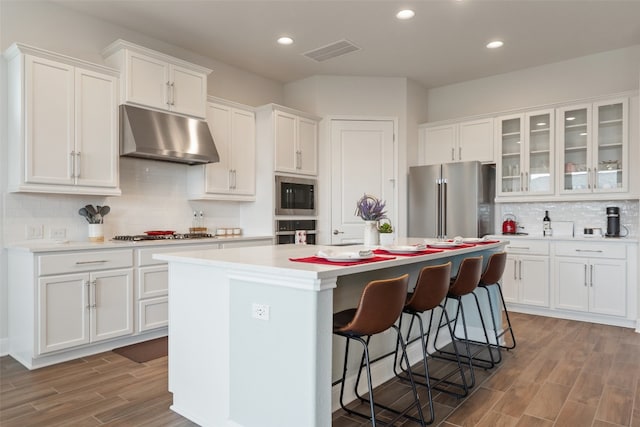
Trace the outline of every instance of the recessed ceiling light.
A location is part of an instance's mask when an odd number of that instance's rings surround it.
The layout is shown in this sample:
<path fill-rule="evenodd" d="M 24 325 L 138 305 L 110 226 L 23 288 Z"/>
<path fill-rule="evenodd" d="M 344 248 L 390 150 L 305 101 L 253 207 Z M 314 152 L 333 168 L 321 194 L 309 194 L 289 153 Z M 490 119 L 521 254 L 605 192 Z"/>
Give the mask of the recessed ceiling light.
<path fill-rule="evenodd" d="M 487 48 L 492 49 L 498 48 L 503 46 L 504 43 L 503 42 L 499 40 L 489 42 L 486 46 Z"/>
<path fill-rule="evenodd" d="M 286 36 L 282 36 L 277 39 L 277 43 L 283 45 L 289 45 L 293 44 L 294 40 L 290 37 Z"/>
<path fill-rule="evenodd" d="M 407 20 L 412 18 L 415 16 L 415 12 L 414 11 L 409 9 L 399 11 L 396 15 L 396 17 L 401 20 Z"/>

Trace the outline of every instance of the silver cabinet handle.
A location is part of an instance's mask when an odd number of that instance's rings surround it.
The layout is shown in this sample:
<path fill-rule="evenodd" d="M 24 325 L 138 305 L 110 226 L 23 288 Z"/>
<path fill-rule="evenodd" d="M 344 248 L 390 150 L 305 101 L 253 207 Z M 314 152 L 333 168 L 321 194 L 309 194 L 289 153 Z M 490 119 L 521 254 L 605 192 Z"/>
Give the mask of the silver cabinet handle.
<path fill-rule="evenodd" d="M 171 105 L 174 106 L 175 104 L 175 87 L 174 82 L 171 82 L 170 87 L 171 101 Z"/>
<path fill-rule="evenodd" d="M 109 261 L 107 260 L 95 260 L 93 261 L 78 261 L 74 264 L 79 265 L 85 265 L 90 264 L 105 263 Z"/>
<path fill-rule="evenodd" d="M 462 160 L 461 152 L 462 148 L 460 147 L 458 148 L 459 152 L 459 160 Z"/>
<path fill-rule="evenodd" d="M 166 102 L 167 106 L 170 106 L 171 104 L 171 90 L 170 83 L 168 80 L 166 83 L 166 95 L 167 97 Z"/>
<path fill-rule="evenodd" d="M 527 170 L 525 173 L 525 182 L 524 180 L 525 187 L 525 191 L 529 191 L 529 173 Z"/>
<path fill-rule="evenodd" d="M 585 287 L 589 286 L 587 284 L 587 264 L 585 264 L 584 267 L 584 285 Z"/>
<path fill-rule="evenodd" d="M 97 281 L 95 278 L 91 283 L 91 284 L 93 288 L 92 297 L 92 301 L 91 306 L 92 308 L 96 308 L 96 287 Z"/>
<path fill-rule="evenodd" d="M 76 155 L 76 159 L 75 172 L 76 172 L 75 177 L 78 178 L 80 177 L 81 173 L 81 166 L 80 162 L 81 158 L 81 154 L 78 150 L 75 155 Z"/>
<path fill-rule="evenodd" d="M 595 250 L 579 249 L 575 249 L 576 252 L 584 252 L 597 253 L 601 253 L 604 251 L 602 250 Z"/>
<path fill-rule="evenodd" d="M 524 174 L 522 171 L 520 174 L 520 180 L 521 178 L 520 185 L 520 191 L 524 191 Z"/>
<path fill-rule="evenodd" d="M 344 232 L 342 231 L 337 230 L 339 229 L 334 229 L 333 231 L 333 235 L 344 234 Z"/>
<path fill-rule="evenodd" d="M 519 280 L 522 280 L 522 267 L 521 260 L 519 260 L 519 269 L 518 267 L 519 273 Z"/>
<path fill-rule="evenodd" d="M 237 171 L 234 169 L 232 170 L 233 174 L 233 189 L 236 189 L 237 187 Z"/>
<path fill-rule="evenodd" d="M 451 160 L 454 161 L 455 161 L 455 148 L 452 147 L 451 150 Z"/>
<path fill-rule="evenodd" d="M 90 309 L 91 305 L 90 296 L 91 293 L 90 288 L 90 283 L 87 279 L 87 281 L 85 281 L 86 292 L 87 298 L 87 302 L 86 309 Z"/>
<path fill-rule="evenodd" d="M 507 246 L 508 249 L 517 249 L 526 250 L 530 250 L 530 247 L 511 246 Z"/>
<path fill-rule="evenodd" d="M 590 286 L 593 287 L 593 266 L 591 263 L 590 268 Z"/>
<path fill-rule="evenodd" d="M 513 279 L 516 280 L 517 280 L 517 262 L 519 261 L 515 260 L 514 261 L 514 275 Z"/>
<path fill-rule="evenodd" d="M 70 171 L 70 177 L 73 178 L 75 177 L 75 151 L 72 151 L 70 154 L 70 163 L 69 167 Z"/>
<path fill-rule="evenodd" d="M 592 187 L 592 179 L 591 168 L 588 168 L 587 170 L 588 188 L 589 189 L 593 188 Z"/>

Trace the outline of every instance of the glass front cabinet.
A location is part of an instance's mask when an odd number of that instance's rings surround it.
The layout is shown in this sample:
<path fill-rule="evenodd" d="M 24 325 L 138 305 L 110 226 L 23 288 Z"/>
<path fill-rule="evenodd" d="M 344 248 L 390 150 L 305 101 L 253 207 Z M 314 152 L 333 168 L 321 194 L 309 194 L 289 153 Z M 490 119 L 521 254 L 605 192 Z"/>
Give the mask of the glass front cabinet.
<path fill-rule="evenodd" d="M 628 102 L 627 98 L 566 107 L 558 109 L 559 135 L 559 149 L 558 176 L 562 178 L 559 183 L 559 193 L 566 194 L 612 192 L 627 192 L 628 173 L 626 164 L 628 145 Z"/>
<path fill-rule="evenodd" d="M 498 192 L 500 196 L 521 195 L 546 195 L 553 194 L 554 188 L 553 170 L 554 155 L 554 109 L 538 111 L 500 117 L 497 122 L 497 135 L 500 150 L 497 174 L 499 178 Z"/>

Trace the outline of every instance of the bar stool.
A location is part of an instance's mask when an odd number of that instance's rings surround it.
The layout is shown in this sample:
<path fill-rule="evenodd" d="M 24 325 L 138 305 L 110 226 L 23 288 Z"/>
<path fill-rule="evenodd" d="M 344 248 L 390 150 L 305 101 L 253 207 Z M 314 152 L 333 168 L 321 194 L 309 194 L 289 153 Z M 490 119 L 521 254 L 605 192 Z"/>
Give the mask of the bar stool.
<path fill-rule="evenodd" d="M 481 277 L 477 288 L 483 288 L 487 293 L 493 324 L 496 345 L 504 349 L 509 350 L 516 347 L 516 341 L 505 302 L 500 282 L 505 270 L 507 256 L 506 252 L 500 252 L 494 254 L 490 257 L 484 272 Z M 499 333 L 491 301 L 489 287 L 496 285 L 502 306 L 500 308 L 500 314 L 504 310 L 505 315 L 508 326 Z M 512 343 L 504 345 L 500 344 L 500 338 L 508 332 L 510 334 Z"/>
<path fill-rule="evenodd" d="M 482 272 L 482 256 L 466 258 L 461 262 L 457 276 L 451 279 L 451 285 L 448 292 L 446 301 L 452 300 L 457 302 L 456 314 L 454 318 L 443 323 L 444 313 L 441 314 L 435 338 L 436 348 L 436 352 L 433 356 L 448 360 L 453 360 L 450 356 L 454 356 L 457 351 L 453 353 L 442 348 L 437 348 L 437 342 L 440 330 L 448 324 L 453 322 L 454 338 L 452 342 L 454 346 L 456 341 L 460 341 L 465 344 L 466 354 L 459 355 L 465 359 L 469 367 L 471 379 L 469 387 L 475 386 L 475 374 L 473 368 L 474 365 L 487 369 L 494 367 L 497 362 L 494 360 L 488 335 L 478 298 L 473 291 L 477 288 Z M 469 339 L 467 321 L 465 315 L 464 301 L 463 297 L 469 295 L 473 297 L 478 312 L 481 325 L 485 338 L 485 342 L 473 341 Z M 487 365 L 478 364 L 474 364 L 474 358 L 485 349 L 489 352 L 490 360 Z M 459 321 L 461 321 L 464 337 L 461 338 L 454 335 Z M 471 347 L 471 343 L 480 345 L 480 348 L 472 354 Z"/>
<path fill-rule="evenodd" d="M 405 344 L 399 329 L 395 324 L 396 320 L 400 317 L 406 298 L 408 285 L 408 273 L 397 278 L 371 281 L 364 288 L 357 308 L 348 309 L 334 314 L 333 321 L 333 333 L 346 338 L 346 343 L 340 395 L 340 405 L 347 413 L 360 416 L 371 420 L 373 426 L 377 425 L 375 410 L 376 406 L 387 410 L 397 415 L 389 424 L 393 423 L 402 417 L 406 417 L 423 425 L 425 424 L 421 406 L 411 371 L 407 370 L 413 392 L 414 402 L 405 409 L 401 411 L 374 402 L 368 345 L 371 336 L 382 332 L 390 328 L 394 328 L 401 346 L 403 359 L 409 365 Z M 360 342 L 363 346 L 363 354 L 355 385 L 355 394 L 359 400 L 370 403 L 370 415 L 349 409 L 343 404 L 343 399 L 348 360 L 349 344 L 352 339 Z M 363 367 L 366 368 L 369 395 L 369 399 L 360 396 L 357 390 Z M 417 406 L 418 418 L 408 415 L 408 411 Z"/>
<path fill-rule="evenodd" d="M 452 395 L 456 397 L 464 397 L 469 393 L 463 369 L 457 348 L 454 344 L 457 368 L 439 378 L 430 375 L 428 364 L 429 355 L 427 347 L 436 307 L 440 307 L 449 321 L 448 314 L 444 309 L 443 303 L 449 290 L 451 271 L 451 261 L 445 264 L 425 267 L 420 271 L 414 290 L 407 295 L 407 301 L 402 313 L 409 315 L 411 319 L 406 335 L 405 343 L 407 345 L 420 339 L 423 355 L 424 375 L 413 371 L 413 375 L 424 378 L 424 382 L 418 379 L 414 381 L 427 387 L 430 409 L 431 420 L 427 423 L 433 422 L 434 418 L 432 395 L 432 388 Z M 407 380 L 407 369 L 401 362 L 398 367 L 397 359 L 399 346 L 396 344 L 396 356 L 394 362 L 394 371 L 399 378 Z M 420 335 L 411 340 L 410 338 L 413 325 L 417 319 Z M 429 323 L 425 333 L 423 321 L 421 314 L 430 311 Z M 461 394 L 440 387 L 440 383 L 461 388 Z M 454 383 L 448 379 L 458 373 L 460 374 L 461 383 Z M 453 342 L 454 335 L 453 330 L 449 327 L 450 336 Z M 403 315 L 399 322 L 399 328 L 402 328 Z M 396 371 L 399 366 L 402 372 Z"/>

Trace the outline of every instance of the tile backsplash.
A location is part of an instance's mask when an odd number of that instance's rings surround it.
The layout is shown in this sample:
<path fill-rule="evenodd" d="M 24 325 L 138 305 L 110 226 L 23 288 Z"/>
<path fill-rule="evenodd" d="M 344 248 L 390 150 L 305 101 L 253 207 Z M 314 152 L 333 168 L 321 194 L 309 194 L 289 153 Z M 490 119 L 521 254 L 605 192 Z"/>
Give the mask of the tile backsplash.
<path fill-rule="evenodd" d="M 497 205 L 496 210 L 500 216 L 496 226 L 501 228 L 502 220 L 506 214 L 513 214 L 516 218 L 518 225 L 524 227 L 521 231 L 534 235 L 542 235 L 542 219 L 546 210 L 548 210 L 552 226 L 554 221 L 569 221 L 574 223 L 574 232 L 576 236 L 582 235 L 584 227 L 601 228 L 604 234 L 607 226 L 606 207 L 611 206 L 618 206 L 620 210 L 621 224 L 629 230 L 629 236 L 638 238 L 639 208 L 638 200 L 630 201 L 618 201 L 594 201 L 560 202 L 518 203 L 506 203 Z M 621 235 L 626 232 L 621 226 Z M 496 232 L 502 232 L 499 228 Z"/>
<path fill-rule="evenodd" d="M 192 223 L 193 211 L 204 212 L 205 226 L 212 230 L 218 227 L 241 227 L 240 204 L 231 202 L 195 201 L 187 200 L 187 168 L 192 166 L 179 164 L 123 157 L 120 161 L 120 186 L 123 194 L 118 197 L 34 194 L 26 193 L 9 193 L 5 195 L 5 243 L 9 244 L 26 240 L 26 227 L 43 227 L 43 239 L 49 239 L 53 230 L 66 229 L 66 240 L 86 240 L 88 236 L 87 222 L 78 213 L 79 209 L 87 204 L 111 206 L 111 211 L 104 221 L 105 238 L 126 234 L 139 234 L 148 230 L 173 230 L 179 232 L 187 232 Z"/>

